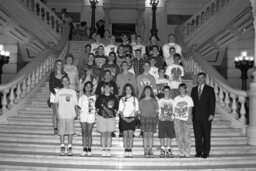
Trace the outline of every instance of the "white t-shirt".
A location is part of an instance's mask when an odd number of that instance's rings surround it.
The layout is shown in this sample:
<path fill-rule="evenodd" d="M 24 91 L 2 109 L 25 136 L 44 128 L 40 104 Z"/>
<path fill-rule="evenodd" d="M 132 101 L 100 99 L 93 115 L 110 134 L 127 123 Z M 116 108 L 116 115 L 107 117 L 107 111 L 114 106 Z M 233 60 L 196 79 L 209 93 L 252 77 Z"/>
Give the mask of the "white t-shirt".
<path fill-rule="evenodd" d="M 76 115 L 75 107 L 77 104 L 77 97 L 76 93 L 73 89 L 61 88 L 63 89 L 59 89 L 59 91 L 57 91 L 55 99 L 55 103 L 58 103 L 58 113 L 60 118 L 63 119 L 73 119 Z"/>
<path fill-rule="evenodd" d="M 166 43 L 168 44 L 164 44 L 162 50 L 163 48 L 163 54 L 164 58 L 166 58 L 170 56 L 169 51 L 170 47 L 174 47 L 176 52 L 177 53 L 181 55 L 182 57 L 182 49 L 180 45 L 175 43 Z"/>
<path fill-rule="evenodd" d="M 77 89 L 79 85 L 77 85 L 78 81 L 78 70 L 76 66 L 74 65 L 64 65 L 64 71 L 67 73 L 70 80 L 70 88 L 75 90 Z"/>
<path fill-rule="evenodd" d="M 141 44 L 137 44 L 133 46 L 132 45 L 134 57 L 135 55 L 135 50 L 140 49 L 141 49 L 141 56 L 142 56 L 146 53 L 145 46 Z"/>
<path fill-rule="evenodd" d="M 171 89 L 170 81 L 168 79 L 164 78 L 158 78 L 156 79 L 157 93 L 162 93 L 164 87 L 166 86 L 170 86 Z"/>
<path fill-rule="evenodd" d="M 178 89 L 180 84 L 183 83 L 181 81 L 177 80 L 171 80 L 170 83 L 170 88 L 173 89 Z"/>
<path fill-rule="evenodd" d="M 105 55 L 108 56 L 109 56 L 110 51 L 111 52 L 115 52 L 117 55 L 117 48 L 119 48 L 115 45 L 107 45 L 105 48 Z"/>
<path fill-rule="evenodd" d="M 159 112 L 158 110 L 159 120 L 162 121 L 169 120 L 173 120 L 174 118 L 173 112 L 174 102 L 170 97 L 170 99 L 166 99 L 162 98 L 158 100 Z"/>
<path fill-rule="evenodd" d="M 93 95 L 89 97 L 85 96 L 87 95 L 83 95 L 79 98 L 78 105 L 80 108 L 80 120 L 82 123 L 85 117 L 90 117 L 90 116 L 94 118 L 96 113 L 95 103 L 96 101 L 96 97 L 97 96 Z"/>
<path fill-rule="evenodd" d="M 184 120 L 182 121 L 187 121 L 189 117 L 189 108 L 194 106 L 194 104 L 192 98 L 190 96 L 186 95 L 185 97 L 178 96 L 174 98 L 174 111 L 175 119 Z"/>
<path fill-rule="evenodd" d="M 123 116 L 126 117 L 133 117 L 135 116 L 135 112 L 138 112 L 139 110 L 139 105 L 138 101 L 136 97 L 130 96 L 132 97 L 126 98 L 127 97 L 122 97 L 119 102 L 119 107 L 118 111 L 123 112 Z"/>
<path fill-rule="evenodd" d="M 169 65 L 166 70 L 165 74 L 168 76 L 169 76 L 169 80 L 173 80 L 175 79 L 175 75 L 177 76 L 179 81 L 181 81 L 181 77 L 185 76 L 184 75 L 184 69 L 181 65 L 175 64 L 171 64 L 173 65 Z"/>
<path fill-rule="evenodd" d="M 95 56 L 96 55 L 98 51 L 98 47 L 101 46 L 103 46 L 104 47 L 104 51 L 105 49 L 105 45 L 101 43 L 100 44 L 92 43 L 91 46 L 91 54 L 92 52 Z"/>
<path fill-rule="evenodd" d="M 154 66 L 151 66 L 149 72 L 150 76 L 151 74 L 156 80 L 159 76 L 158 71 L 158 68 Z"/>

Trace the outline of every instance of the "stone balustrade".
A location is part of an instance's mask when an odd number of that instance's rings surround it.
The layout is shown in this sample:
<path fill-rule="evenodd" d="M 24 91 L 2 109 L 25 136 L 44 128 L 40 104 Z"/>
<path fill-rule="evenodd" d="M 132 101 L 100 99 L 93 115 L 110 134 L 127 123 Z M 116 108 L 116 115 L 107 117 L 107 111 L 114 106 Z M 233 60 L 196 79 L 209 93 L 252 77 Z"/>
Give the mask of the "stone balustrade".
<path fill-rule="evenodd" d="M 197 75 L 197 73 L 202 72 L 206 73 L 207 75 L 206 79 L 206 83 L 214 88 L 216 99 L 217 104 L 225 111 L 228 115 L 237 121 L 233 126 L 236 127 L 241 128 L 245 128 L 246 124 L 247 124 L 246 117 L 246 106 L 248 102 L 248 95 L 246 91 L 239 90 L 235 89 L 228 85 L 227 81 L 221 76 L 219 74 L 215 69 L 196 52 L 194 52 L 191 57 L 185 58 L 184 61 L 184 67 L 186 68 L 187 72 L 193 75 Z"/>
<path fill-rule="evenodd" d="M 187 21 L 181 26 L 184 38 L 185 38 L 191 35 L 196 29 L 200 27 L 204 24 L 212 17 L 215 15 L 226 6 L 227 6 L 230 1 L 231 3 L 231 0 L 211 0 L 204 8 L 194 15 Z"/>
<path fill-rule="evenodd" d="M 60 35 L 63 30 L 63 23 L 61 19 L 53 12 L 52 13 L 51 9 L 39 0 L 18 0 L 20 1 L 31 11 L 37 16 L 38 16 L 40 20 L 41 20 L 57 33 Z"/>

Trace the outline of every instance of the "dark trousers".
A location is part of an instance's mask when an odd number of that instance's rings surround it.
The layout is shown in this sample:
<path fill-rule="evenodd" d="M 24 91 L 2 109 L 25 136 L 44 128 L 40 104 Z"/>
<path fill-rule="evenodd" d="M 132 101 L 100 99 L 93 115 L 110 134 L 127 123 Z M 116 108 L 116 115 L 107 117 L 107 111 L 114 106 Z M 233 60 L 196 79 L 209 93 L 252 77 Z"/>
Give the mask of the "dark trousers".
<path fill-rule="evenodd" d="M 122 122 L 123 120 L 121 116 L 119 114 L 119 131 L 122 132 L 123 132 Z M 122 120 L 122 121 L 121 122 L 121 120 Z"/>
<path fill-rule="evenodd" d="M 193 126 L 195 138 L 196 152 L 196 153 L 200 153 L 209 154 L 211 145 L 211 139 L 210 141 L 211 135 L 211 123 L 210 121 L 206 121 L 196 120 L 197 121 L 193 121 Z"/>

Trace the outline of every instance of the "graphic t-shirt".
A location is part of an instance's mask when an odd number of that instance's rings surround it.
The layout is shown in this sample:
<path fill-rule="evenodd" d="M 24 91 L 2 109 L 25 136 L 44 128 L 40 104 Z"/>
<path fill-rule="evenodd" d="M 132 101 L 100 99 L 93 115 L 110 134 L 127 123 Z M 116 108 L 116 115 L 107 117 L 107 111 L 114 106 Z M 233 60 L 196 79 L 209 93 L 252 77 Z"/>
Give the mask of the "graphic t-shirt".
<path fill-rule="evenodd" d="M 105 63 L 107 64 L 104 64 L 102 68 L 103 68 L 103 72 L 107 70 L 109 70 L 110 71 L 112 76 L 113 76 L 113 81 L 115 81 L 117 76 L 120 72 L 120 69 L 118 65 L 116 64 L 111 64 Z"/>
<path fill-rule="evenodd" d="M 189 117 L 189 108 L 194 106 L 194 104 L 192 98 L 189 96 L 187 95 L 184 97 L 179 96 L 175 97 L 174 102 L 174 109 L 175 119 L 184 120 L 182 121 L 187 121 Z"/>
<path fill-rule="evenodd" d="M 169 65 L 166 70 L 166 73 L 165 74 L 170 77 L 168 78 L 171 80 L 179 80 L 179 81 L 182 79 L 180 78 L 184 76 L 184 69 L 181 65 L 173 64 L 171 65 Z"/>
<path fill-rule="evenodd" d="M 110 51 L 111 52 L 113 52 L 117 53 L 117 46 L 115 45 L 107 45 L 105 48 L 105 55 L 108 56 L 109 56 Z"/>
<path fill-rule="evenodd" d="M 126 98 L 128 97 L 122 97 L 119 102 L 119 107 L 118 111 L 122 112 L 124 117 L 133 117 L 135 116 L 135 112 L 138 112 L 139 110 L 139 105 L 138 101 L 136 97 L 130 96 L 132 97 Z"/>
<path fill-rule="evenodd" d="M 143 90 L 145 86 L 149 86 L 152 87 L 153 91 L 156 91 L 156 83 L 155 79 L 152 75 L 148 74 L 149 75 L 142 74 L 138 76 L 137 79 L 137 88 L 139 93 L 139 97 L 140 97 Z"/>
<path fill-rule="evenodd" d="M 154 66 L 151 66 L 149 71 L 149 75 L 150 73 L 156 80 L 159 76 L 158 71 L 158 68 Z"/>
<path fill-rule="evenodd" d="M 164 78 L 158 78 L 157 80 L 156 78 L 157 93 L 158 98 L 164 97 L 163 96 L 163 90 L 165 86 L 170 86 L 170 81 L 168 79 Z"/>
<path fill-rule="evenodd" d="M 100 43 L 99 44 L 95 43 L 92 43 L 91 46 L 91 53 L 95 54 L 93 55 L 98 55 L 98 48 L 99 46 L 103 46 L 104 48 L 105 50 L 105 48 L 104 44 Z"/>
<path fill-rule="evenodd" d="M 78 70 L 76 66 L 74 65 L 64 65 L 64 71 L 67 73 L 70 80 L 70 88 L 76 90 L 78 85 L 77 86 L 78 74 Z"/>
<path fill-rule="evenodd" d="M 59 118 L 64 119 L 73 119 L 76 115 L 75 107 L 77 104 L 77 96 L 75 90 L 71 89 L 63 88 L 56 93 L 55 102 L 56 103 L 58 103 L 58 110 Z"/>
<path fill-rule="evenodd" d="M 81 115 L 95 115 L 96 111 L 95 104 L 96 100 L 96 96 L 94 95 L 93 95 L 89 97 L 85 96 L 87 95 L 83 95 L 79 98 L 78 105 L 81 109 Z"/>
<path fill-rule="evenodd" d="M 158 111 L 159 116 L 159 120 L 162 121 L 171 120 L 171 122 L 174 118 L 173 109 L 174 105 L 174 101 L 170 98 L 171 99 L 166 99 L 162 98 L 158 100 L 159 112 Z"/>
<path fill-rule="evenodd" d="M 105 96 L 107 95 L 101 95 L 97 98 L 96 103 L 96 109 L 98 109 L 98 114 L 104 118 L 114 118 L 116 116 L 116 112 L 118 108 L 118 102 L 117 98 L 113 95 Z"/>

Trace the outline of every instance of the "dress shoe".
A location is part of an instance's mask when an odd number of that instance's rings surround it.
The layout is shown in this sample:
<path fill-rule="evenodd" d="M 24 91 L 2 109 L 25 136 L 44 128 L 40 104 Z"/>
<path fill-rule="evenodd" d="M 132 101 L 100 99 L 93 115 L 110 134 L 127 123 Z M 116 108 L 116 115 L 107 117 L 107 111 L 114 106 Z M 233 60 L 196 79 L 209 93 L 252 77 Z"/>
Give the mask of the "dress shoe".
<path fill-rule="evenodd" d="M 200 153 L 196 153 L 195 157 L 197 158 L 202 157 L 202 154 Z"/>
<path fill-rule="evenodd" d="M 205 159 L 209 157 L 209 154 L 205 153 L 202 155 L 202 158 L 206 158 Z"/>

